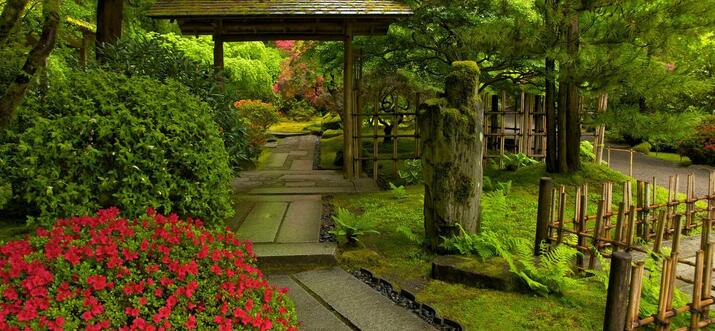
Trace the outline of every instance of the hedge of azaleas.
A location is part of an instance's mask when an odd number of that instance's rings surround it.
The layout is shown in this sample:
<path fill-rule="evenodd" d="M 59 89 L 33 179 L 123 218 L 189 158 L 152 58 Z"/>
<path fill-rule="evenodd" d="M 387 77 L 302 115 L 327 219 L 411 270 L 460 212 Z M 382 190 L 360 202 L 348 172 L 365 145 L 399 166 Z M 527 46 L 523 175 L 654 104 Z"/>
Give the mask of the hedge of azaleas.
<path fill-rule="evenodd" d="M 0 330 L 77 330 L 167 330 L 171 329 L 264 330 L 296 330 L 297 322 L 293 307 L 283 291 L 269 285 L 256 265 L 250 242 L 239 241 L 230 231 L 215 231 L 204 228 L 199 220 L 180 220 L 176 215 L 164 216 L 149 210 L 144 218 L 129 220 L 119 217 L 119 209 L 100 210 L 95 216 L 57 220 L 51 229 L 38 229 L 37 235 L 24 240 L 10 242 L 0 247 Z"/>

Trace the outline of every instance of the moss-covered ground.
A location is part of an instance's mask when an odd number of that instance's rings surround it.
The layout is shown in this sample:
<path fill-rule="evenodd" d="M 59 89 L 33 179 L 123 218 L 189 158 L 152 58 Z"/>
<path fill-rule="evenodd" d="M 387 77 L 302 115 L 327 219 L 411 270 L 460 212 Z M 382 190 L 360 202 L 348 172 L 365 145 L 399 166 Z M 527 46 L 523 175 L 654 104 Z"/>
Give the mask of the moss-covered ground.
<path fill-rule="evenodd" d="M 336 196 L 333 201 L 334 206 L 347 208 L 355 213 L 364 215 L 362 220 L 371 224 L 381 235 L 368 235 L 362 238 L 360 247 L 342 248 L 339 257 L 340 264 L 348 268 L 364 267 L 404 288 L 414 291 L 420 301 L 430 304 L 444 316 L 458 321 L 469 330 L 596 330 L 602 327 L 605 299 L 605 289 L 601 282 L 585 280 L 575 287 L 567 289 L 563 295 L 546 297 L 528 294 L 473 288 L 431 280 L 429 276 L 433 254 L 423 249 L 423 188 L 419 186 L 407 187 L 407 197 L 399 198 L 397 194 L 389 191 L 368 194 Z M 511 172 L 492 170 L 486 171 L 486 175 L 497 181 L 512 181 L 511 191 L 506 195 L 499 193 L 485 193 L 482 200 L 482 224 L 485 229 L 533 240 L 539 179 L 544 173 L 543 165 L 536 165 Z M 624 182 L 627 178 L 604 167 L 587 164 L 582 171 L 570 176 L 553 176 L 557 185 L 578 185 L 588 183 L 594 185 L 603 181 Z M 600 190 L 589 191 L 589 200 L 597 201 Z M 618 190 L 614 190 L 614 201 L 620 201 Z"/>
<path fill-rule="evenodd" d="M 692 164 L 691 160 L 687 157 L 686 156 L 682 156 L 676 153 L 660 152 L 651 152 L 648 156 L 657 158 L 677 163 L 679 165 L 684 167 Z"/>
<path fill-rule="evenodd" d="M 305 121 L 299 121 L 293 120 L 286 118 L 282 118 L 280 122 L 270 127 L 268 131 L 270 132 L 291 133 L 309 132 L 311 126 L 320 126 L 322 118 L 317 116 Z"/>

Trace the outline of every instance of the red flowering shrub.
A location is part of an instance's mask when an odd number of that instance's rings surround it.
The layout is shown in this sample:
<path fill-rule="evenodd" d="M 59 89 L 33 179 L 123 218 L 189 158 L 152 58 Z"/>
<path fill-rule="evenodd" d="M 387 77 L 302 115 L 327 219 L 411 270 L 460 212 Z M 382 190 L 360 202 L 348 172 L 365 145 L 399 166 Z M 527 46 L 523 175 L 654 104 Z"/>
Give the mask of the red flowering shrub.
<path fill-rule="evenodd" d="M 681 154 L 688 156 L 693 163 L 700 164 L 706 164 L 715 165 L 715 115 L 704 119 L 701 125 L 698 126 L 694 137 L 682 143 L 680 149 Z"/>
<path fill-rule="evenodd" d="M 175 214 L 166 217 L 149 210 L 147 216 L 133 220 L 120 218 L 117 208 L 98 211 L 96 216 L 57 220 L 51 229 L 39 228 L 36 235 L 27 240 L 9 242 L 0 248 L 0 330 L 46 329 L 51 330 L 101 329 L 132 330 L 201 329 L 296 330 L 296 314 L 284 291 L 270 286 L 256 267 L 251 244 L 237 239 L 232 233 L 208 230 L 197 220 L 179 220 Z"/>

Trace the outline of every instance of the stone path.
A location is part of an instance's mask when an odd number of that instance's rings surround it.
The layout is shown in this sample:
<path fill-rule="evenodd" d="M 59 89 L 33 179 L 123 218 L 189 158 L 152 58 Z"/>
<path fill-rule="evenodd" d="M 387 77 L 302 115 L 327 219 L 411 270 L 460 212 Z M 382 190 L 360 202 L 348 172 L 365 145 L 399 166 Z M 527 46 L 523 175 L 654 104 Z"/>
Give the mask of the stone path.
<path fill-rule="evenodd" d="M 700 196 L 707 194 L 709 173 L 715 169 L 711 167 L 699 165 L 685 167 L 681 167 L 678 163 L 652 157 L 639 153 L 634 153 L 633 172 L 633 177 L 637 179 L 650 181 L 655 176 L 660 184 L 667 186 L 669 176 L 680 175 L 679 192 L 685 192 L 687 187 L 687 176 L 692 173 L 695 177 L 694 182 L 695 195 Z M 629 172 L 629 159 L 630 157 L 628 152 L 612 151 L 610 163 L 611 168 L 627 175 Z"/>
<path fill-rule="evenodd" d="M 322 194 L 353 193 L 379 190 L 371 179 L 349 181 L 344 178 L 341 172 L 330 170 L 314 170 L 314 165 L 317 136 L 308 135 L 287 137 L 278 141 L 273 148 L 269 148 L 270 153 L 265 161 L 254 171 L 243 172 L 233 181 L 233 188 L 238 194 L 238 203 L 237 214 L 231 225 L 238 233 L 240 237 L 254 242 L 255 251 L 261 264 L 313 264 L 334 263 L 335 244 L 319 243 L 322 206 Z"/>
<path fill-rule="evenodd" d="M 292 274 L 269 274 L 270 281 L 277 286 L 288 289 L 288 294 L 294 301 L 299 320 L 303 323 L 302 330 L 338 331 L 347 330 L 435 330 L 411 312 L 395 304 L 387 298 L 342 269 L 334 267 L 336 247 L 335 243 L 320 243 L 320 234 L 322 207 L 322 195 L 341 193 L 354 193 L 380 190 L 371 179 L 346 180 L 340 171 L 314 170 L 316 136 L 289 136 L 270 145 L 270 154 L 264 163 L 256 171 L 242 172 L 241 177 L 234 180 L 233 186 L 238 195 L 237 214 L 230 226 L 237 230 L 239 237 L 252 241 L 260 266 L 302 266 L 302 269 L 318 266 L 318 269 Z M 332 269 L 319 269 L 328 266 Z"/>

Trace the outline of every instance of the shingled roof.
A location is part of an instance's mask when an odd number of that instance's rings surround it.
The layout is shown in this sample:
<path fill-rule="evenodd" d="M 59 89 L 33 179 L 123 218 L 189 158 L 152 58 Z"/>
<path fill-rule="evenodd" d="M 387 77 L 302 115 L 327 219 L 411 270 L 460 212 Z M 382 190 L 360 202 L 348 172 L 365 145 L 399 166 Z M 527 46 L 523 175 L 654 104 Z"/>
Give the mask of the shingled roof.
<path fill-rule="evenodd" d="M 407 5 L 399 1 L 387 0 L 158 0 L 146 15 L 156 18 L 165 18 L 234 17 L 279 16 L 288 17 L 311 16 L 326 16 L 330 17 L 339 16 L 404 16 L 413 14 L 411 8 Z"/>

